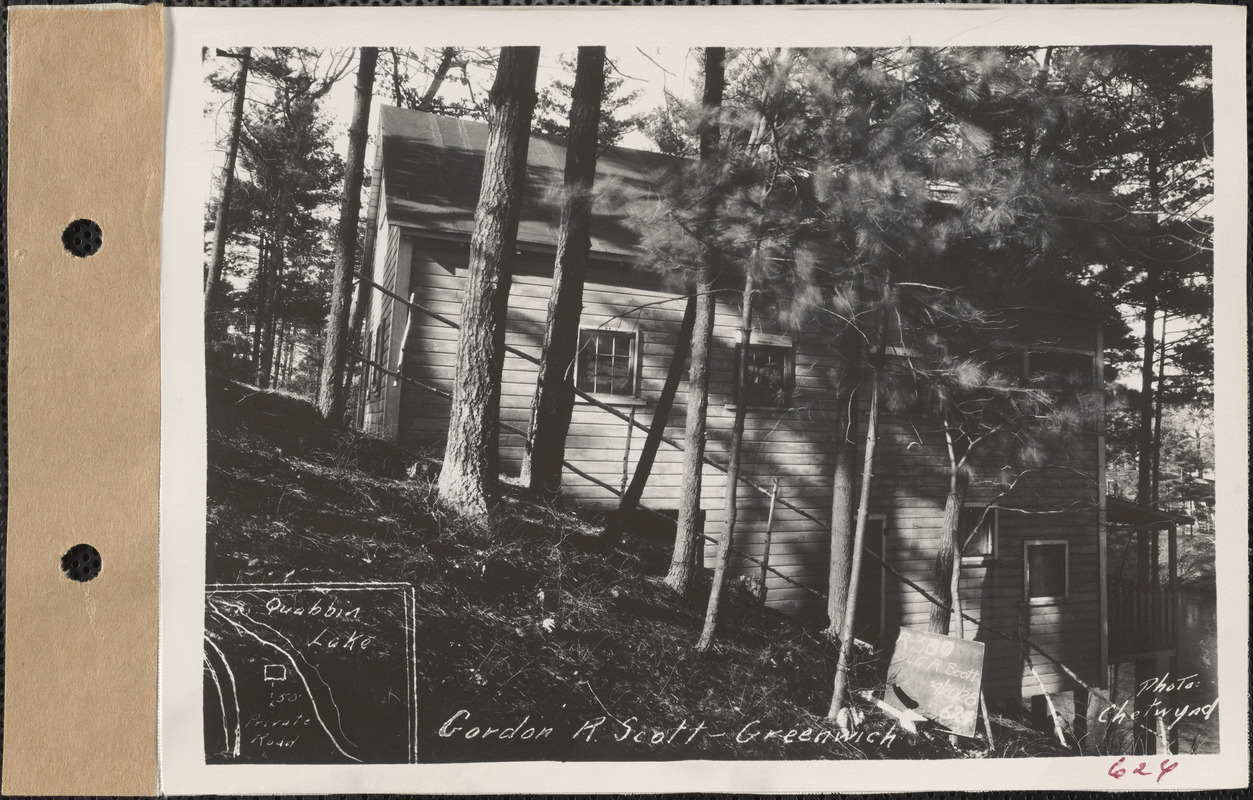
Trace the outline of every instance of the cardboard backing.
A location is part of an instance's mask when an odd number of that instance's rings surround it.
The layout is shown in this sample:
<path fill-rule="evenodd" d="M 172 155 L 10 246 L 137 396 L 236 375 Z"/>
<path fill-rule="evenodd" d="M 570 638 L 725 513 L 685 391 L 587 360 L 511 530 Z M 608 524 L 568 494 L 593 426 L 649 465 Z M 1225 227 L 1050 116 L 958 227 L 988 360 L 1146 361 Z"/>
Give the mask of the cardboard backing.
<path fill-rule="evenodd" d="M 163 35 L 161 7 L 11 8 L 8 251 L 12 315 L 9 369 L 10 496 L 8 540 L 3 785 L 4 794 L 156 794 L 157 786 L 159 359 L 159 296 L 162 154 Z M 61 555 L 78 543 L 90 543 L 102 553 L 102 572 L 90 582 L 73 582 L 61 573 Z M 74 257 L 61 243 L 64 227 L 81 217 L 96 221 L 104 232 L 102 249 L 87 258 Z"/>

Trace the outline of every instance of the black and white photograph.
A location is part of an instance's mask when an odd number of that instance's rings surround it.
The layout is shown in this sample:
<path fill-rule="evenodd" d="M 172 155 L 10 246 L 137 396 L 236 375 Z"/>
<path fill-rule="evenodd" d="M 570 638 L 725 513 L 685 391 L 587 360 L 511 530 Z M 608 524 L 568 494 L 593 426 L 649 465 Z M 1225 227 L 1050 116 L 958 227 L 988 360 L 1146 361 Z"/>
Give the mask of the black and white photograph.
<path fill-rule="evenodd" d="M 1243 552 L 1242 508 L 1224 510 L 1216 460 L 1215 273 L 1244 267 L 1216 259 L 1215 50 L 1208 44 L 1075 44 L 1057 29 L 1030 43 L 926 44 L 906 25 L 886 44 L 794 44 L 761 30 L 754 45 L 662 46 L 638 38 L 590 37 L 563 46 L 447 44 L 390 35 L 351 46 L 259 37 L 221 40 L 199 49 L 198 133 L 204 148 L 200 274 L 203 328 L 204 430 L 204 467 L 203 664 L 195 683 L 205 766 L 493 764 L 507 762 L 938 762 L 1073 758 L 1112 789 L 1170 788 L 1197 757 L 1232 753 L 1218 733 L 1224 713 L 1243 714 L 1247 686 L 1219 684 L 1217 541 Z"/>

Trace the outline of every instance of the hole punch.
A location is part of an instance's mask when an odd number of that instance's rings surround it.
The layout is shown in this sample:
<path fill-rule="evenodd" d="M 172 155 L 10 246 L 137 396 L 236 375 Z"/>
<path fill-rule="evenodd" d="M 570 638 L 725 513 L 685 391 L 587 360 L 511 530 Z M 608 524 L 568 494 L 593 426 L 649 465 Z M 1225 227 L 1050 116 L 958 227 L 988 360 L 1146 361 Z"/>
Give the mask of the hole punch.
<path fill-rule="evenodd" d="M 62 556 L 61 567 L 64 574 L 72 580 L 83 582 L 92 580 L 100 573 L 102 562 L 99 552 L 92 546 L 88 544 L 78 544 L 71 548 Z"/>
<path fill-rule="evenodd" d="M 99 225 L 90 219 L 78 219 L 68 225 L 64 230 L 62 236 L 62 242 L 67 251 L 78 258 L 86 258 L 98 252 L 103 243 L 102 231 Z"/>

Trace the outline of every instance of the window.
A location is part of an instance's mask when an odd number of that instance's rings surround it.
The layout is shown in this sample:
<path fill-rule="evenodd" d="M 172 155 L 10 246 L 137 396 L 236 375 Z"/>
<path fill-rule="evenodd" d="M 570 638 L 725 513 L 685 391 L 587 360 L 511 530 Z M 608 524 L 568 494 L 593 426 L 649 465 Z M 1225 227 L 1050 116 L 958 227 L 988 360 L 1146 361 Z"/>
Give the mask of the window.
<path fill-rule="evenodd" d="M 875 643 L 882 637 L 886 624 L 886 573 L 881 561 L 864 558 L 858 588 L 858 598 L 854 622 L 854 637 L 865 642 Z M 865 547 L 881 559 L 886 557 L 886 516 L 877 514 L 869 516 L 865 533 Z"/>
<path fill-rule="evenodd" d="M 384 364 L 386 344 L 386 326 L 381 323 L 375 332 L 375 338 L 371 360 L 380 365 Z M 377 367 L 371 367 L 371 392 L 378 395 L 381 391 L 383 384 L 384 373 Z"/>
<path fill-rule="evenodd" d="M 1068 595 L 1068 543 L 1064 540 L 1042 540 L 1024 542 L 1024 584 L 1026 601 L 1034 603 L 1052 602 L 1066 599 Z"/>
<path fill-rule="evenodd" d="M 1048 388 L 1053 388 L 1074 390 L 1090 388 L 1093 382 L 1094 374 L 1093 359 L 1090 354 L 1055 351 L 1029 352 L 1027 358 L 1028 375 L 1033 381 L 1042 382 Z"/>
<path fill-rule="evenodd" d="M 636 395 L 638 349 L 636 332 L 585 330 L 580 332 L 580 345 L 578 353 L 576 372 L 576 384 L 579 389 L 590 393 L 620 396 L 632 396 Z"/>
<path fill-rule="evenodd" d="M 963 561 L 970 562 L 981 562 L 995 559 L 998 528 L 998 509 L 979 506 L 967 506 L 962 509 L 959 520 L 958 541 L 963 545 L 961 550 Z"/>
<path fill-rule="evenodd" d="M 1041 350 L 1029 352 L 1014 351 L 1002 353 L 989 359 L 987 363 L 988 370 L 1001 375 L 1010 382 L 1019 384 L 1030 381 L 1047 389 L 1066 389 L 1072 391 L 1091 387 L 1095 376 L 1093 356 L 1088 353 L 1053 350 Z"/>
<path fill-rule="evenodd" d="M 745 395 L 749 406 L 780 408 L 790 405 L 794 374 L 794 352 L 791 344 L 757 343 L 750 340 L 748 370 Z M 739 365 L 741 345 L 737 344 L 734 350 L 731 380 L 733 402 L 738 403 L 738 382 L 735 371 Z"/>

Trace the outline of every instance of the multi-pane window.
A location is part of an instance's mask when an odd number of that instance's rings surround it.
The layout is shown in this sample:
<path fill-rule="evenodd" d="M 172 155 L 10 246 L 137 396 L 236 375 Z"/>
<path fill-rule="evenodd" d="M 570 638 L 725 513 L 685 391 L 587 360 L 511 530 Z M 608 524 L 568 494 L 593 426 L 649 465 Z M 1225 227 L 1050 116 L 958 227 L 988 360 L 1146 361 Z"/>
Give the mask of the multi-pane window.
<path fill-rule="evenodd" d="M 576 384 L 579 389 L 596 394 L 623 396 L 634 396 L 636 391 L 637 357 L 637 335 L 633 332 L 586 330 L 580 332 L 580 344 L 576 368 Z"/>
<path fill-rule="evenodd" d="M 1064 600 L 1068 595 L 1068 543 L 1064 540 L 1044 540 L 1024 542 L 1024 574 L 1025 596 L 1028 601 L 1041 602 Z"/>
<path fill-rule="evenodd" d="M 749 406 L 770 407 L 785 407 L 790 404 L 794 370 L 793 347 L 769 344 L 750 343 L 745 395 Z M 731 385 L 734 402 L 739 403 L 738 382 L 735 372 L 739 367 L 741 345 L 736 344 L 732 368 Z"/>
<path fill-rule="evenodd" d="M 963 558 L 973 561 L 985 561 L 995 558 L 996 552 L 998 509 L 975 506 L 966 506 L 961 511 L 959 521 L 958 541 L 963 545 L 961 552 Z"/>

